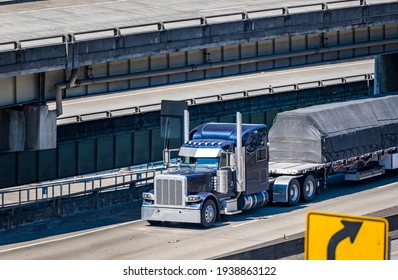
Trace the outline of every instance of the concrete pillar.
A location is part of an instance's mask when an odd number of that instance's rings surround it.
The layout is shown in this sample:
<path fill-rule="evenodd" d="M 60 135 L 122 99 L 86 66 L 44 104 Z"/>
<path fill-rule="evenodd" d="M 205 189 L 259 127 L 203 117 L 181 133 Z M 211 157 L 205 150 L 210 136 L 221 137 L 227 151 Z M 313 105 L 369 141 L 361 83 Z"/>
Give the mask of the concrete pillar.
<path fill-rule="evenodd" d="M 25 140 L 25 120 L 23 112 L 19 110 L 4 109 L 0 111 L 0 151 L 20 151 L 24 150 Z"/>
<path fill-rule="evenodd" d="M 17 151 L 23 150 L 24 149 L 25 137 L 24 129 L 25 125 L 25 120 L 23 112 L 15 110 L 8 110 L 8 114 L 10 118 L 9 125 L 9 144 L 10 150 Z"/>
<path fill-rule="evenodd" d="M 27 105 L 14 109 L 0 109 L 0 152 L 9 152 L 29 150 L 39 150 L 56 148 L 57 131 L 56 122 L 56 111 L 49 111 L 47 105 Z"/>
<path fill-rule="evenodd" d="M 56 148 L 56 111 L 49 111 L 47 105 L 31 105 L 29 106 L 24 106 L 25 122 L 25 130 L 26 134 L 25 141 L 25 150 L 40 150 L 47 149 Z"/>
<path fill-rule="evenodd" d="M 397 77 L 398 73 L 398 53 L 391 53 L 393 54 L 379 55 L 375 57 L 375 68 L 374 91 L 375 95 L 379 94 L 390 93 L 398 92 L 398 81 Z"/>

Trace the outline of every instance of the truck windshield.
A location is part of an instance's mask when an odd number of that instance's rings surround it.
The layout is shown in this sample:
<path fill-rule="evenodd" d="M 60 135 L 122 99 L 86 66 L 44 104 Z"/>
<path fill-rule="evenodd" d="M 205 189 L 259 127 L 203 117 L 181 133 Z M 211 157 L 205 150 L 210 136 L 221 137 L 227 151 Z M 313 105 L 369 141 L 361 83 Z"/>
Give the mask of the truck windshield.
<path fill-rule="evenodd" d="M 218 167 L 219 162 L 219 158 L 203 158 L 185 157 L 181 157 L 181 159 L 182 165 L 186 165 L 200 167 L 206 167 L 213 168 L 217 169 Z"/>

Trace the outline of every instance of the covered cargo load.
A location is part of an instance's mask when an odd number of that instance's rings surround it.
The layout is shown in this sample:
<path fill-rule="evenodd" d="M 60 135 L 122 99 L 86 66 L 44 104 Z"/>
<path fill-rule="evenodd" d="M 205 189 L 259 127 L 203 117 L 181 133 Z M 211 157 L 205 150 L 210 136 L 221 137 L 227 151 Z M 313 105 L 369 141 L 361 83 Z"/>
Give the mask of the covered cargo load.
<path fill-rule="evenodd" d="M 355 157 L 393 147 L 398 145 L 398 96 L 387 96 L 320 105 L 288 111 L 277 114 L 272 127 L 269 132 L 270 152 L 270 162 L 297 162 L 326 163 Z"/>

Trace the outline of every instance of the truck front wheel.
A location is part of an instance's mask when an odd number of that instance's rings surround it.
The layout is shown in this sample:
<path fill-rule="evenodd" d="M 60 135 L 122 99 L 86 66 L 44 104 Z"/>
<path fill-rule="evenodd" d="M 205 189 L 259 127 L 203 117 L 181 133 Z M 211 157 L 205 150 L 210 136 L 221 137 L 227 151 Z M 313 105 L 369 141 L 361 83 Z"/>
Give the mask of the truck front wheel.
<path fill-rule="evenodd" d="M 209 199 L 207 200 L 206 200 L 201 210 L 201 224 L 204 228 L 208 228 L 213 226 L 216 220 L 217 216 L 217 209 L 215 204 L 213 200 Z"/>

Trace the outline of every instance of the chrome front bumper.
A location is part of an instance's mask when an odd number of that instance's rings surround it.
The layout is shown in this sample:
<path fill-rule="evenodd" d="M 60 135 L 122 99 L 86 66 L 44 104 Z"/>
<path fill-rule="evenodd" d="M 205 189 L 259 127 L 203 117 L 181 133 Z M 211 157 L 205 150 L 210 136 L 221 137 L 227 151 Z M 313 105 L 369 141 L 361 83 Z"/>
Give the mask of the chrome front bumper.
<path fill-rule="evenodd" d="M 176 222 L 193 223 L 201 223 L 201 210 L 199 209 L 175 208 L 161 207 L 150 205 L 146 205 L 141 207 L 141 217 L 143 220 L 162 221 Z"/>

